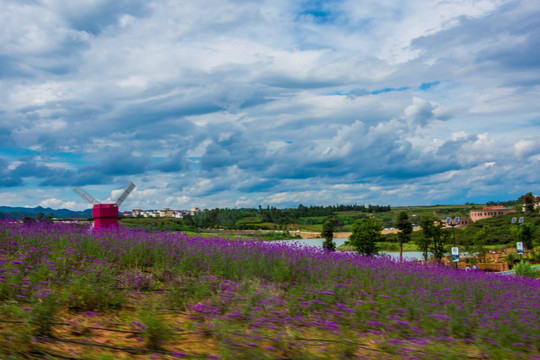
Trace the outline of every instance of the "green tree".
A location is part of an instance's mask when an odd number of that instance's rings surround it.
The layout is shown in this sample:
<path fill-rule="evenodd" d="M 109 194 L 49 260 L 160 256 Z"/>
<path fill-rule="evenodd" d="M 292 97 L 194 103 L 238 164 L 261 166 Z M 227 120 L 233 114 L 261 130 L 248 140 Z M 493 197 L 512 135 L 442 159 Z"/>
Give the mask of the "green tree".
<path fill-rule="evenodd" d="M 441 261 L 445 251 L 445 245 L 448 241 L 449 233 L 444 231 L 442 222 L 434 216 L 426 215 L 421 218 L 419 224 L 422 229 L 422 236 L 417 241 L 417 245 L 424 254 L 424 259 L 427 261 L 428 252 L 432 253 L 436 260 L 439 262 Z"/>
<path fill-rule="evenodd" d="M 345 224 L 344 221 L 344 219 L 338 216 L 332 216 L 332 217 L 328 219 L 333 223 L 334 229 L 334 231 L 341 229 L 342 229 Z"/>
<path fill-rule="evenodd" d="M 445 245 L 449 242 L 450 234 L 449 232 L 443 229 L 444 225 L 440 222 L 434 226 L 434 230 L 431 247 L 430 246 L 430 251 L 434 256 L 437 262 L 441 262 L 445 252 Z"/>
<path fill-rule="evenodd" d="M 487 249 L 486 246 L 486 241 L 490 230 L 489 226 L 485 225 L 479 230 L 478 230 L 474 236 L 474 248 L 477 253 L 478 253 L 478 256 L 485 264 L 486 260 Z"/>
<path fill-rule="evenodd" d="M 509 267 L 509 269 L 512 269 L 514 265 L 516 260 L 517 260 L 517 257 L 515 252 L 508 252 L 506 256 L 505 255 L 505 260 L 507 263 Z"/>
<path fill-rule="evenodd" d="M 422 235 L 416 240 L 416 244 L 423 254 L 425 262 L 427 261 L 429 252 L 431 246 L 434 229 L 434 221 L 436 220 L 433 216 L 429 215 L 425 215 L 420 218 L 419 225 L 421 227 Z"/>
<path fill-rule="evenodd" d="M 535 202 L 535 200 L 533 194 L 530 192 L 521 197 L 521 199 L 523 203 L 525 213 L 530 214 L 535 212 L 534 206 Z"/>
<path fill-rule="evenodd" d="M 193 218 L 192 215 L 188 214 L 184 216 L 183 219 L 184 224 L 186 224 L 188 226 L 193 226 L 194 224 Z"/>
<path fill-rule="evenodd" d="M 325 240 L 323 244 L 323 248 L 330 251 L 335 251 L 336 245 L 334 241 L 333 240 L 334 228 L 334 224 L 332 221 L 328 220 L 323 223 L 322 231 L 321 236 L 326 239 Z"/>
<path fill-rule="evenodd" d="M 414 241 L 418 248 L 422 253 L 425 261 L 427 261 L 428 260 L 430 244 L 431 244 L 431 240 L 430 238 L 425 236 L 425 234 L 421 234 L 420 236 L 416 237 L 415 241 Z"/>
<path fill-rule="evenodd" d="M 328 220 L 324 222 L 323 227 L 321 234 L 321 236 L 325 239 L 322 247 L 329 251 L 332 251 L 336 250 L 336 244 L 334 241 L 334 224 L 332 221 Z"/>
<path fill-rule="evenodd" d="M 529 252 L 527 256 L 528 260 L 531 261 L 537 262 L 540 261 L 540 253 L 536 252 L 533 247 Z"/>
<path fill-rule="evenodd" d="M 381 224 L 375 219 L 360 219 L 355 222 L 352 227 L 352 234 L 350 235 L 348 243 L 356 248 L 359 254 L 370 256 L 375 255 L 379 252 L 378 251 L 376 243 L 380 241 L 382 228 Z"/>
<path fill-rule="evenodd" d="M 533 240 L 534 228 L 534 224 L 530 223 L 532 224 L 522 224 L 519 229 L 519 238 L 523 243 L 523 245 L 525 249 L 529 250 L 533 249 Z"/>
<path fill-rule="evenodd" d="M 38 220 L 42 220 L 45 216 L 44 213 L 40 212 L 39 211 L 36 217 Z"/>
<path fill-rule="evenodd" d="M 465 238 L 464 239 L 456 241 L 459 246 L 461 246 L 460 251 L 460 252 L 462 251 L 469 254 L 474 251 L 470 240 L 471 239 Z"/>
<path fill-rule="evenodd" d="M 403 210 L 398 216 L 395 226 L 399 230 L 398 237 L 400 249 L 400 261 L 402 258 L 403 248 L 403 244 L 410 241 L 412 232 L 413 232 L 413 228 L 412 224 L 409 219 L 408 214 Z"/>

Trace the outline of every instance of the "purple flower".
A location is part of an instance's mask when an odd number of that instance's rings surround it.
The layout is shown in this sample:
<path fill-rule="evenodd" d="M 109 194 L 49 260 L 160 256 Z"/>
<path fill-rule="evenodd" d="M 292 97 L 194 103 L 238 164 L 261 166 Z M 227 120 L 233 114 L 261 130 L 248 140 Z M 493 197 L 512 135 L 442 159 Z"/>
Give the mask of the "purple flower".
<path fill-rule="evenodd" d="M 176 357 L 185 357 L 190 356 L 186 354 L 181 352 L 173 352 L 172 351 L 171 356 Z"/>
<path fill-rule="evenodd" d="M 134 329 L 138 331 L 142 331 L 148 328 L 147 326 L 142 323 L 138 321 L 133 321 L 132 320 L 131 325 Z"/>
<path fill-rule="evenodd" d="M 429 315 L 433 318 L 443 321 L 447 321 L 451 319 L 450 316 L 449 316 L 442 314 L 431 314 L 433 315 Z"/>

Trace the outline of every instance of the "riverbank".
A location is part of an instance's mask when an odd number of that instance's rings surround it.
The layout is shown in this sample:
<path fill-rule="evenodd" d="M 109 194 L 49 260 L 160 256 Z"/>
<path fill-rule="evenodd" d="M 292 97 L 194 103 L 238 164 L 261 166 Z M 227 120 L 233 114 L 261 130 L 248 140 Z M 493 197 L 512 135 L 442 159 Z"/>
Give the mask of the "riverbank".
<path fill-rule="evenodd" d="M 298 235 L 303 239 L 316 239 L 321 238 L 321 233 L 317 232 L 305 232 L 298 231 L 290 233 L 294 235 Z M 352 233 L 350 232 L 344 232 L 340 233 L 334 233 L 334 238 L 349 238 Z"/>

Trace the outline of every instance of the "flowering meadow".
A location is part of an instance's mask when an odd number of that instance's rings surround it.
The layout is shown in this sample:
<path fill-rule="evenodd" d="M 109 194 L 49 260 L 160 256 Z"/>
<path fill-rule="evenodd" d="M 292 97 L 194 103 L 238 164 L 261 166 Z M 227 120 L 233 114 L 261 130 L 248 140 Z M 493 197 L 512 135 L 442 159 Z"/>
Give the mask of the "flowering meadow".
<path fill-rule="evenodd" d="M 125 228 L 100 231 L 76 224 L 21 223 L 14 221 L 0 221 L 0 358 L 8 358 L 131 359 L 217 358 L 229 359 L 540 359 L 540 280 L 471 271 L 383 258 L 362 257 L 354 253 L 327 252 L 321 249 L 253 240 L 233 240 L 219 237 L 207 238 L 177 233 Z"/>

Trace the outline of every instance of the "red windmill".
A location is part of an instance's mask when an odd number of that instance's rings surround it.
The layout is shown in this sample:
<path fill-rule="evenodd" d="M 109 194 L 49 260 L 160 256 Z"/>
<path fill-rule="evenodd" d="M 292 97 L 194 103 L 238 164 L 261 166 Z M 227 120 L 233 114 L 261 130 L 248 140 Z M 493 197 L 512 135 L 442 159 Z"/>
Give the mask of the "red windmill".
<path fill-rule="evenodd" d="M 118 226 L 118 221 L 119 207 L 136 186 L 132 181 L 130 184 L 124 191 L 117 201 L 111 204 L 107 203 L 101 203 L 79 187 L 75 187 L 73 190 L 90 203 L 94 205 L 92 211 L 92 216 L 94 219 L 94 228 L 104 228 L 112 226 Z"/>

